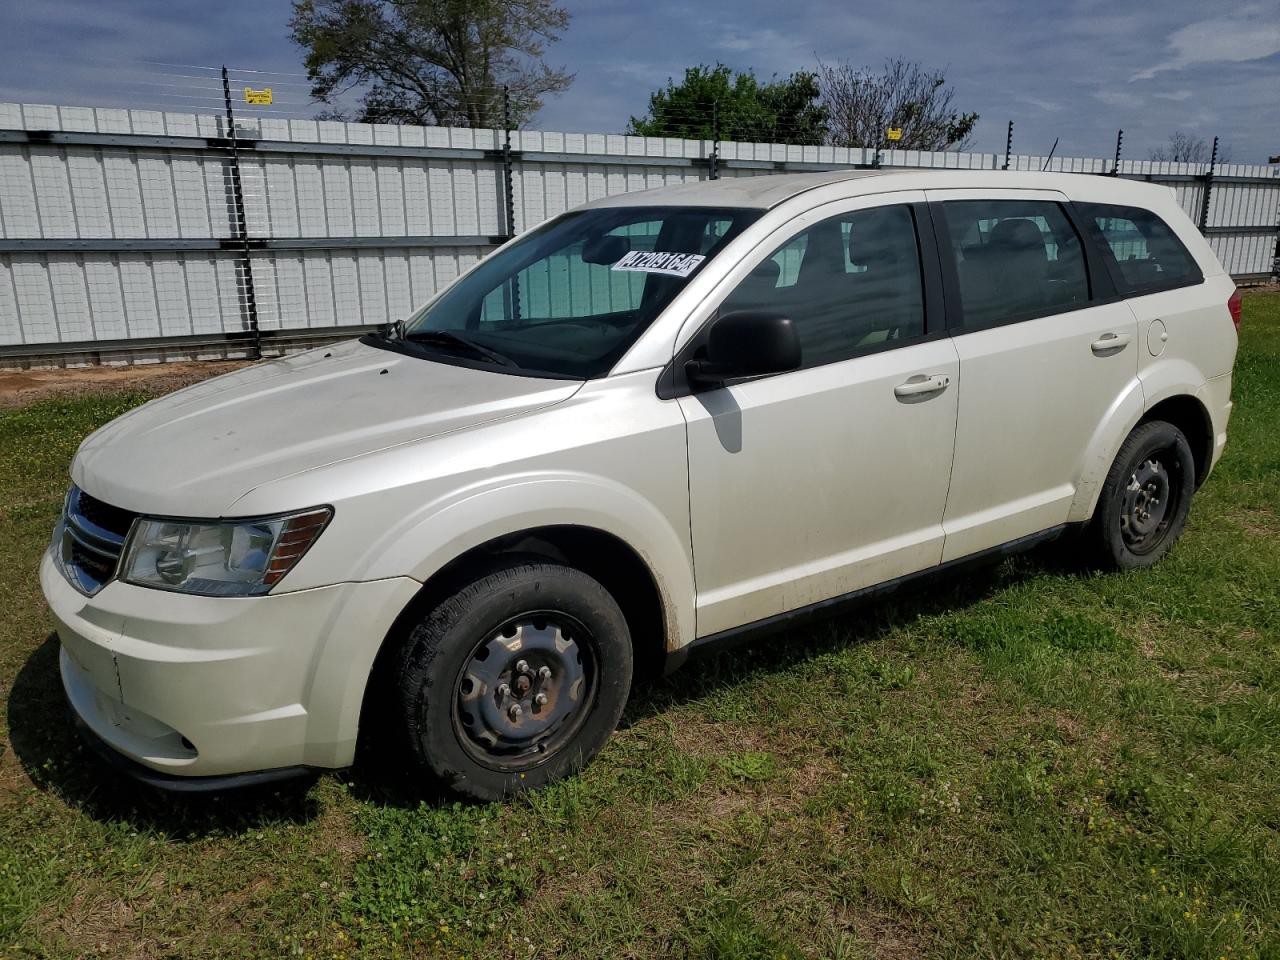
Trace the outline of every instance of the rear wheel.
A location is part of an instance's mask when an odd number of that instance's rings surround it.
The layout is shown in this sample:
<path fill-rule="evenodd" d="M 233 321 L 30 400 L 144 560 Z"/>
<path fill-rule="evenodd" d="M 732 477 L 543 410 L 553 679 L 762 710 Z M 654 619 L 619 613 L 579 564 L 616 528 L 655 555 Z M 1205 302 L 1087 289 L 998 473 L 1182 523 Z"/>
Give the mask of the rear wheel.
<path fill-rule="evenodd" d="M 628 696 L 632 671 L 631 641 L 624 616 L 609 592 L 586 573 L 560 564 L 516 561 L 479 578 L 439 604 L 411 629 L 403 644 L 398 681 L 401 718 L 409 730 L 409 747 L 428 776 L 457 792 L 480 800 L 494 800 L 557 780 L 576 772 L 600 750 L 618 721 Z"/>
<path fill-rule="evenodd" d="M 1088 535 L 1094 557 L 1101 565 L 1115 569 L 1133 569 L 1151 566 L 1167 553 L 1182 532 L 1189 512 L 1195 477 L 1194 458 L 1187 439 L 1177 427 L 1161 420 L 1138 426 L 1125 441 L 1105 481 Z"/>

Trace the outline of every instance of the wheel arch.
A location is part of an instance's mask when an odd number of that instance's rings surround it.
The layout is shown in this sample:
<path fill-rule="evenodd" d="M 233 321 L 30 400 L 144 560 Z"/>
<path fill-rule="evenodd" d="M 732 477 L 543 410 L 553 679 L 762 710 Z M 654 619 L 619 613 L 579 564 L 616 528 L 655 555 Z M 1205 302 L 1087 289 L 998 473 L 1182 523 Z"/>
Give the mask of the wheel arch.
<path fill-rule="evenodd" d="M 364 636 L 345 636 L 326 644 L 313 667 L 312 688 L 322 700 L 332 738 L 343 744 L 365 739 L 371 691 L 378 689 L 378 671 L 409 619 L 441 592 L 494 557 L 521 551 L 542 559 L 572 562 L 616 592 L 642 645 L 638 653 L 644 667 L 656 646 L 661 656 L 690 642 L 694 634 L 694 582 L 685 485 L 680 485 L 681 496 L 658 502 L 609 477 L 581 472 L 533 470 L 524 473 L 486 478 L 483 483 L 456 489 L 439 498 L 413 505 L 351 564 L 363 582 L 402 577 L 422 585 Z M 645 624 L 654 622 L 653 609 L 662 628 L 650 630 Z"/>
<path fill-rule="evenodd" d="M 1069 522 L 1086 522 L 1092 517 L 1106 476 L 1126 438 L 1141 424 L 1163 419 L 1178 427 L 1187 437 L 1192 449 L 1196 470 L 1196 487 L 1203 483 L 1212 466 L 1214 447 L 1214 428 L 1208 409 L 1196 394 L 1197 386 L 1190 382 L 1170 382 L 1157 387 L 1145 380 L 1135 379 L 1118 398 L 1100 424 L 1091 441 L 1083 463 Z"/>
<path fill-rule="evenodd" d="M 428 577 L 382 638 L 368 673 L 360 708 L 360 736 L 386 722 L 378 692 L 387 688 L 396 667 L 394 656 L 399 638 L 434 606 L 479 577 L 507 563 L 524 559 L 561 563 L 578 569 L 598 580 L 619 604 L 631 634 L 636 677 L 651 677 L 661 674 L 671 640 L 669 626 L 673 621 L 670 603 L 652 569 L 635 547 L 616 534 L 596 527 L 573 524 L 549 524 L 516 530 L 490 539 L 458 554 Z"/>
<path fill-rule="evenodd" d="M 450 560 L 426 580 L 391 629 L 390 634 L 454 592 L 508 560 L 523 558 L 560 563 L 576 568 L 598 580 L 618 602 L 627 620 L 638 660 L 661 659 L 667 647 L 667 606 L 655 575 L 638 551 L 616 534 L 594 527 L 571 524 L 552 524 L 522 529 L 490 539 L 469 549 Z"/>
<path fill-rule="evenodd" d="M 1195 465 L 1195 484 L 1197 488 L 1203 483 L 1211 467 L 1214 448 L 1214 431 L 1211 417 L 1205 405 L 1193 394 L 1184 393 L 1166 397 L 1149 408 L 1135 426 L 1156 421 L 1168 422 L 1179 429 L 1186 437 L 1191 448 Z"/>

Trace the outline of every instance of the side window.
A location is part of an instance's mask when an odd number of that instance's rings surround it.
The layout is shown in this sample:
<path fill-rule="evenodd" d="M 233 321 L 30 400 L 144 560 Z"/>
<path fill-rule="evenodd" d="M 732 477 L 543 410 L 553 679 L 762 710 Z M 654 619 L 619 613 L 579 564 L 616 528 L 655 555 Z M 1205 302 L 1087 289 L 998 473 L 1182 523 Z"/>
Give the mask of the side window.
<path fill-rule="evenodd" d="M 1060 205 L 1049 201 L 977 200 L 973 201 L 947 201 L 942 204 L 958 277 L 964 329 L 983 329 L 1007 323 L 1071 310 L 1089 303 L 1090 290 L 1081 241 Z"/>
<path fill-rule="evenodd" d="M 884 342 L 910 339 L 925 334 L 921 264 L 913 213 L 908 205 L 895 205 L 848 212 L 819 223 L 788 240 L 758 266 L 723 302 L 719 311 L 758 310 L 785 314 L 793 320 L 800 338 L 803 367 L 811 367 L 846 359 Z"/>
<path fill-rule="evenodd" d="M 1144 294 L 1193 284 L 1202 281 L 1202 274 L 1194 259 L 1174 233 L 1160 217 L 1148 210 L 1125 206 L 1077 202 L 1076 208 L 1095 223 L 1105 244 L 1115 261 L 1117 279 L 1126 294 Z"/>

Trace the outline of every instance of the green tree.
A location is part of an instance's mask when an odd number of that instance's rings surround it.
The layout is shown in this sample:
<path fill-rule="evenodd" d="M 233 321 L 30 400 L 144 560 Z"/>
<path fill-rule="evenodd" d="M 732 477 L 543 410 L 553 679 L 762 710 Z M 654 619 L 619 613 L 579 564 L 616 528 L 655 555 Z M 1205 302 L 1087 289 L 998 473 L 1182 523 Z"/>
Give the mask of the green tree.
<path fill-rule="evenodd" d="M 499 128 L 503 123 L 502 87 L 509 86 L 515 122 L 524 122 L 542 106 L 542 97 L 565 90 L 573 75 L 550 66 L 543 60 L 547 44 L 556 41 L 567 26 L 570 14 L 550 0 L 294 0 L 290 26 L 292 39 L 303 48 L 314 100 L 332 104 L 342 95 L 354 91 L 362 94 L 361 121 Z"/>
<path fill-rule="evenodd" d="M 682 82 L 669 81 L 666 88 L 650 94 L 648 113 L 643 117 L 631 117 L 627 132 L 631 135 L 714 139 L 718 130 L 719 139 L 815 145 L 823 143 L 826 136 L 826 110 L 818 101 L 820 91 L 816 74 L 801 70 L 786 78 L 762 82 L 750 71 L 736 73 L 722 63 L 713 67 L 703 65 L 687 68 Z"/>

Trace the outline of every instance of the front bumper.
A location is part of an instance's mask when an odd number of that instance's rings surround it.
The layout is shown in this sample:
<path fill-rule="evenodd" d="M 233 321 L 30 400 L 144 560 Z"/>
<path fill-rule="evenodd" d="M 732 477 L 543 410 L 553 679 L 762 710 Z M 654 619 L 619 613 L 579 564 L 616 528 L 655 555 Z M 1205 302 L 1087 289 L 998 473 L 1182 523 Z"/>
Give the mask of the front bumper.
<path fill-rule="evenodd" d="M 233 774 L 198 776 L 187 776 L 156 771 L 118 752 L 96 735 L 80 715 L 74 714 L 76 726 L 85 743 L 105 763 L 135 780 L 165 791 L 183 793 L 211 793 L 260 786 L 300 778 L 315 773 L 314 769 L 303 766 L 287 767 Z"/>
<path fill-rule="evenodd" d="M 395 618 L 420 587 L 409 577 L 354 583 L 248 598 L 213 598 L 170 593 L 114 582 L 88 598 L 69 585 L 47 553 L 41 565 L 41 582 L 62 646 L 60 668 L 64 689 L 79 721 L 98 739 L 129 760 L 161 775 L 158 779 L 222 777 L 253 771 L 343 767 L 353 759 L 364 687 L 376 652 Z"/>

